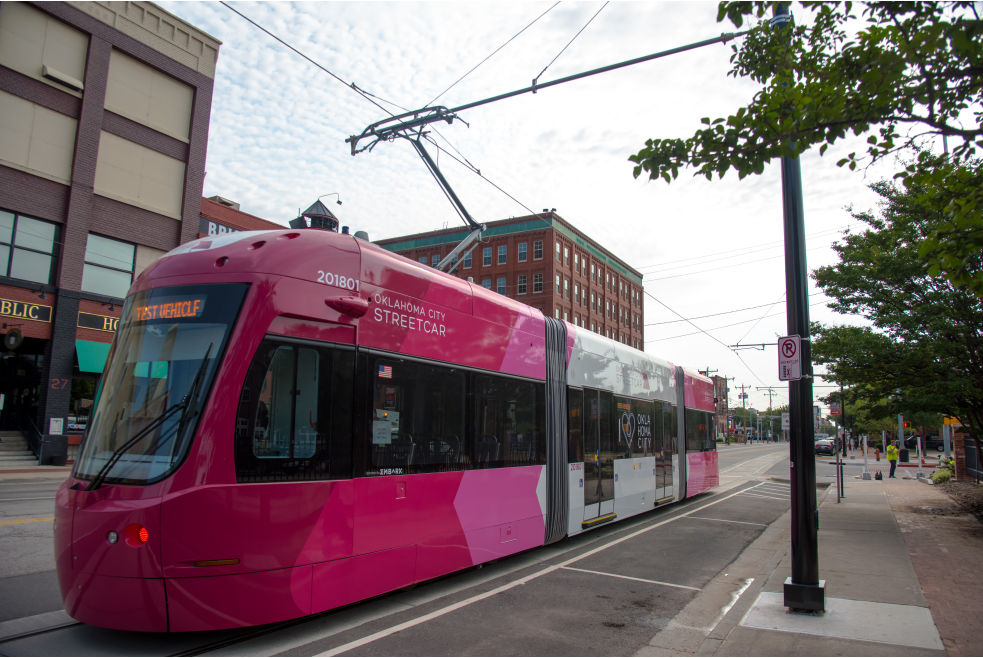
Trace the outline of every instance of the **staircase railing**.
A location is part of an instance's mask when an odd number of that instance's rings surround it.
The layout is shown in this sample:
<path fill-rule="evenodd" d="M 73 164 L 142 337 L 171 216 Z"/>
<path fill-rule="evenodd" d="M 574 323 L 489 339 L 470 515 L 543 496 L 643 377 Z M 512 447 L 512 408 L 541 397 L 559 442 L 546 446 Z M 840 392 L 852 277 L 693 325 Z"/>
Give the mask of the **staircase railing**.
<path fill-rule="evenodd" d="M 42 448 L 43 438 L 40 432 L 27 413 L 18 413 L 17 426 L 25 438 L 29 447 L 39 461 L 39 466 Z"/>

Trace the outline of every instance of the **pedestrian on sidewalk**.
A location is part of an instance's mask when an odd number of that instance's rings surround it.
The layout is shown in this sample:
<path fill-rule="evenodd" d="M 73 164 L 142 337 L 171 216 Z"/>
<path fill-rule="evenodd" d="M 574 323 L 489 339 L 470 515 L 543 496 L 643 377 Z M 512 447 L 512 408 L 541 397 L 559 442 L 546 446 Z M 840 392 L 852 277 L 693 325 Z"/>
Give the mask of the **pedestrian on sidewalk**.
<path fill-rule="evenodd" d="M 897 446 L 898 442 L 894 440 L 887 448 L 887 459 L 890 465 L 890 471 L 889 478 L 895 478 L 895 474 L 897 463 L 899 450 Z"/>

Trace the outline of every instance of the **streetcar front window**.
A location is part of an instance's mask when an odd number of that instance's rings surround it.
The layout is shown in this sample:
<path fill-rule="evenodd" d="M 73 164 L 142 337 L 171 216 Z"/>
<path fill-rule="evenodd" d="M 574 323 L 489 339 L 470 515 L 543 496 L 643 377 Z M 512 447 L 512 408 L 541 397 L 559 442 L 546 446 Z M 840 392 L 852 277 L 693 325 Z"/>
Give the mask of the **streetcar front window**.
<path fill-rule="evenodd" d="M 213 379 L 248 286 L 243 283 L 168 287 L 142 291 L 126 299 L 118 332 L 107 362 L 89 430 L 76 466 L 75 476 L 84 479 L 94 478 L 118 457 L 103 475 L 108 483 L 143 484 L 157 481 L 168 474 L 182 462 L 191 443 L 198 417 L 205 406 Z"/>

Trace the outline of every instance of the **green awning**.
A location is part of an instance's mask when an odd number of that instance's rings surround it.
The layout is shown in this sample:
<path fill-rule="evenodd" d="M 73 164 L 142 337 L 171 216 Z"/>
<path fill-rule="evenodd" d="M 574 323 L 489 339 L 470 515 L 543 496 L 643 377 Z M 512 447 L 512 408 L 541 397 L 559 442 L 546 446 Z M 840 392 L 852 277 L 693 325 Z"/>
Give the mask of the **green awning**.
<path fill-rule="evenodd" d="M 80 340 L 76 340 L 76 348 L 79 370 L 83 372 L 89 372 L 102 373 L 107 360 L 111 345 L 108 343 Z"/>

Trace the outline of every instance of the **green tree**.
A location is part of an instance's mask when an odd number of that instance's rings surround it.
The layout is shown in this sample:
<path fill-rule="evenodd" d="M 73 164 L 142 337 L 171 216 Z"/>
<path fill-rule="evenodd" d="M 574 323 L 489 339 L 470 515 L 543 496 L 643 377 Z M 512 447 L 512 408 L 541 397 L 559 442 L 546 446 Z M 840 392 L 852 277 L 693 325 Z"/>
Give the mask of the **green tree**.
<path fill-rule="evenodd" d="M 957 417 L 977 438 L 983 428 L 983 300 L 943 277 L 932 275 L 918 253 L 918 246 L 945 218 L 929 211 L 918 201 L 919 189 L 904 190 L 886 181 L 869 186 L 882 198 L 879 218 L 867 212 L 853 213 L 854 219 L 868 227 L 860 233 L 846 234 L 842 243 L 833 247 L 839 258 L 838 264 L 815 269 L 813 279 L 831 300 L 829 307 L 837 312 L 861 316 L 872 324 L 868 327 L 813 324 L 813 360 L 827 367 L 827 378 L 851 387 L 847 402 L 862 400 L 874 421 L 903 413 L 917 422 L 934 423 L 938 416 L 916 418 L 913 414 L 941 414 Z"/>
<path fill-rule="evenodd" d="M 820 154 L 849 135 L 866 136 L 866 154 L 852 153 L 837 164 L 852 168 L 906 151 L 915 159 L 896 176 L 909 188 L 920 190 L 916 200 L 943 217 L 920 241 L 920 253 L 935 274 L 942 272 L 956 285 L 966 285 L 983 297 L 983 272 L 979 258 L 983 245 L 983 168 L 974 157 L 983 144 L 983 26 L 973 2 L 876 2 L 855 4 L 806 2 L 801 5 L 813 15 L 811 25 L 794 25 L 781 31 L 760 20 L 733 49 L 731 76 L 751 79 L 762 87 L 750 104 L 725 119 L 702 118 L 704 127 L 688 138 L 654 138 L 628 159 L 636 164 L 632 174 L 671 182 L 686 165 L 709 179 L 733 169 L 739 177 L 762 173 L 766 164 L 781 157 L 793 157 L 818 145 Z M 723 2 L 719 4 L 718 21 L 728 19 L 740 29 L 747 18 L 763 19 L 775 2 Z M 938 157 L 923 148 L 943 137 L 953 147 L 948 157 Z"/>

